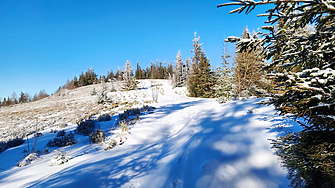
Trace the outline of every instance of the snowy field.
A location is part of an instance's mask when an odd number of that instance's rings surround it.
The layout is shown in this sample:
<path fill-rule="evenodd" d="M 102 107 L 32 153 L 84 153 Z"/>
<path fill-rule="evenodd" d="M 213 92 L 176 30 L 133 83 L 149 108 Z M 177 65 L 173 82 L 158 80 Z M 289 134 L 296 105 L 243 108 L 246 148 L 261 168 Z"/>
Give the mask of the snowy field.
<path fill-rule="evenodd" d="M 284 168 L 280 166 L 280 161 L 271 148 L 270 139 L 274 139 L 283 133 L 295 129 L 296 124 L 290 120 L 276 116 L 272 106 L 256 105 L 266 98 L 231 101 L 224 104 L 219 104 L 213 99 L 190 98 L 185 96 L 185 88 L 172 89 L 166 80 L 161 81 L 158 103 L 148 104 L 157 108 L 151 113 L 146 113 L 140 116 L 141 120 L 130 127 L 127 140 L 110 150 L 103 150 L 104 145 L 90 144 L 87 136 L 75 135 L 78 144 L 60 148 L 68 153 L 71 158 L 67 163 L 57 166 L 50 166 L 50 160 L 59 147 L 52 147 L 49 154 L 41 155 L 28 166 L 17 167 L 17 161 L 23 160 L 22 151 L 27 148 L 27 142 L 20 146 L 11 148 L 0 154 L 0 187 L 108 187 L 139 188 L 211 188 L 267 188 L 288 187 L 287 172 Z M 141 80 L 142 89 L 135 92 L 114 94 L 125 96 L 126 101 L 131 98 L 139 102 L 133 105 L 141 106 L 151 99 L 151 83 L 145 80 Z M 44 135 L 38 138 L 36 149 L 44 150 L 48 141 L 54 138 L 56 134 L 50 133 L 50 127 L 46 127 L 40 132 Z M 83 100 L 94 101 L 87 90 L 85 96 L 83 94 L 77 102 L 70 94 L 62 100 L 70 104 L 75 103 L 84 105 Z M 107 130 L 114 126 L 117 115 L 122 111 L 121 106 L 113 111 L 114 115 L 111 121 L 99 123 L 99 127 Z M 77 125 L 69 123 L 63 130 L 70 131 L 75 129 Z M 64 114 L 60 109 L 57 114 Z M 34 138 L 29 138 L 31 144 Z M 51 98 L 43 101 L 55 100 Z M 79 89 L 70 92 L 79 92 Z M 86 104 L 94 104 L 92 101 Z M 109 108 L 106 112 L 112 112 Z M 10 116 L 7 111 L 6 117 Z M 48 116 L 53 117 L 51 112 Z"/>

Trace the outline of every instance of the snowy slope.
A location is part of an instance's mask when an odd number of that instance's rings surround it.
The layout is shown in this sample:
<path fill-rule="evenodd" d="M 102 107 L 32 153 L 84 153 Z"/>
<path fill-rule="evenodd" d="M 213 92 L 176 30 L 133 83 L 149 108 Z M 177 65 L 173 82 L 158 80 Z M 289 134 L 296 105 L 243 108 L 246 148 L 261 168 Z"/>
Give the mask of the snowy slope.
<path fill-rule="evenodd" d="M 61 148 L 73 158 L 68 162 L 59 166 L 50 166 L 50 158 L 54 155 L 56 148 L 50 148 L 52 152 L 46 155 L 41 155 L 39 159 L 24 167 L 16 167 L 16 161 L 22 159 L 22 151 L 26 148 L 26 144 L 10 149 L 0 154 L 0 187 L 121 187 L 130 188 L 167 187 L 176 188 L 181 187 L 190 188 L 197 187 L 202 188 L 235 187 L 239 188 L 254 187 L 260 188 L 287 187 L 289 183 L 286 177 L 286 170 L 280 166 L 280 161 L 271 148 L 270 139 L 276 138 L 280 133 L 294 128 L 289 126 L 294 123 L 287 119 L 283 119 L 274 115 L 273 107 L 258 105 L 256 103 L 267 99 L 252 99 L 240 101 L 232 101 L 225 104 L 219 104 L 213 99 L 190 98 L 175 93 L 185 93 L 184 89 L 172 90 L 166 81 L 159 81 L 163 84 L 157 103 L 153 104 L 156 108 L 154 113 L 141 116 L 141 121 L 137 122 L 130 130 L 130 135 L 125 143 L 107 151 L 100 150 L 101 146 L 94 144 L 90 144 L 87 137 L 76 135 L 77 144 Z M 47 129 L 41 132 L 45 135 L 39 138 L 37 148 L 44 149 L 47 142 L 55 136 Z M 151 96 L 150 81 L 142 81 L 147 96 Z M 70 125 L 65 130 L 74 130 L 76 125 Z M 107 128 L 115 122 L 105 122 Z"/>

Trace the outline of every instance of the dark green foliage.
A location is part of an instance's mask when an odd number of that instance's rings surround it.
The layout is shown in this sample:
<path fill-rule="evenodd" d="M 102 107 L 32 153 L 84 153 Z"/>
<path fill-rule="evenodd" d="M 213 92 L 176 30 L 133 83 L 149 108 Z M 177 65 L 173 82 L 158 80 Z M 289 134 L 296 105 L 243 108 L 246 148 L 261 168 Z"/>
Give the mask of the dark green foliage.
<path fill-rule="evenodd" d="M 24 142 L 23 138 L 15 138 L 15 139 L 5 142 L 0 142 L 0 154 L 4 151 L 8 149 L 9 148 L 19 146 L 23 144 Z"/>
<path fill-rule="evenodd" d="M 7 142 L 0 142 L 0 154 L 7 149 L 8 149 L 8 147 L 6 143 Z"/>
<path fill-rule="evenodd" d="M 335 140 L 335 136 L 334 131 L 326 131 L 328 130 L 318 131 L 305 130 L 297 133 L 291 133 L 287 135 L 281 137 L 277 140 L 273 140 L 273 147 L 276 148 L 277 154 L 284 159 L 284 166 L 288 168 L 289 172 L 289 177 L 292 181 L 290 186 L 296 187 L 300 187 L 303 182 L 308 186 L 305 187 L 320 187 L 324 188 L 330 187 L 334 187 L 335 183 L 334 178 L 334 169 L 333 167 L 335 159 L 334 146 Z"/>
<path fill-rule="evenodd" d="M 211 69 L 211 67 L 209 61 L 205 56 L 204 52 L 202 52 L 200 56 L 200 61 L 193 64 L 192 67 L 191 75 L 189 76 L 188 83 L 188 87 L 189 95 L 192 97 L 201 97 L 208 98 L 213 97 L 214 93 L 214 74 Z"/>
<path fill-rule="evenodd" d="M 106 136 L 104 132 L 104 130 L 97 129 L 89 135 L 89 139 L 90 143 L 100 143 L 104 141 Z"/>
<path fill-rule="evenodd" d="M 80 134 L 86 136 L 90 135 L 93 131 L 95 127 L 95 121 L 93 120 L 83 120 L 78 123 L 78 126 L 76 130 L 77 134 Z"/>
<path fill-rule="evenodd" d="M 66 133 L 64 130 L 57 132 L 57 137 L 52 140 L 50 140 L 47 144 L 48 147 L 62 147 L 72 145 L 77 143 L 77 142 L 74 138 L 74 134 L 71 132 L 67 134 Z"/>
<path fill-rule="evenodd" d="M 102 114 L 104 115 L 100 115 L 97 119 L 97 122 L 110 121 L 111 119 L 111 115 L 109 114 Z"/>
<path fill-rule="evenodd" d="M 23 144 L 24 142 L 23 138 L 16 138 L 7 142 L 7 145 L 9 148 L 18 146 Z"/>
<path fill-rule="evenodd" d="M 149 106 L 145 105 L 141 108 L 135 108 L 129 109 L 125 111 L 124 112 L 124 113 L 119 114 L 119 123 L 124 122 L 131 122 L 132 120 L 136 121 L 140 119 L 139 116 L 143 113 L 152 113 L 152 111 L 156 108 Z M 132 124 L 134 123 L 129 123 Z"/>
<path fill-rule="evenodd" d="M 65 130 L 62 130 L 58 132 L 56 136 L 59 137 L 65 136 L 66 133 Z"/>
<path fill-rule="evenodd" d="M 142 70 L 139 64 L 139 62 L 137 62 L 137 68 L 135 72 L 135 79 L 142 79 Z"/>

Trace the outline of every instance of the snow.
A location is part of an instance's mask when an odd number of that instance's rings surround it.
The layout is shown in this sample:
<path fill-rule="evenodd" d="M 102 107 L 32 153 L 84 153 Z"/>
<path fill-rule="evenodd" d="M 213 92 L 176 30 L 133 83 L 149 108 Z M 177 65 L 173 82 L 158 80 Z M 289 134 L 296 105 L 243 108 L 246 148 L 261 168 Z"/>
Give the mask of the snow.
<path fill-rule="evenodd" d="M 112 187 L 135 188 L 160 187 L 174 188 L 183 187 L 215 188 L 220 187 L 234 187 L 238 188 L 255 187 L 259 188 L 288 187 L 287 170 L 280 165 L 280 159 L 274 154 L 269 139 L 273 139 L 287 131 L 294 131 L 298 125 L 291 120 L 276 116 L 273 106 L 256 105 L 260 101 L 268 99 L 258 99 L 238 100 L 220 104 L 213 99 L 190 98 L 185 96 L 186 90 L 179 88 L 175 90 L 164 80 L 160 80 L 163 93 L 158 96 L 158 103 L 151 104 L 156 107 L 153 113 L 144 114 L 140 116 L 141 120 L 131 127 L 126 142 L 106 151 L 102 150 L 103 146 L 96 144 L 90 144 L 87 136 L 74 135 L 78 143 L 70 146 L 59 148 L 72 157 L 67 163 L 57 166 L 50 166 L 50 160 L 57 151 L 58 147 L 50 148 L 51 153 L 44 155 L 40 155 L 38 159 L 23 167 L 16 167 L 17 161 L 22 160 L 22 151 L 27 148 L 27 144 L 11 148 L 0 154 L 0 187 Z M 36 149 L 42 150 L 46 148 L 46 143 L 56 136 L 48 128 L 42 131 L 43 136 L 38 138 Z M 150 81 L 142 80 L 143 89 L 139 90 L 145 93 L 146 97 L 151 95 Z M 117 114 L 108 122 L 99 122 L 101 128 L 106 129 L 113 127 Z M 64 130 L 69 131 L 74 130 L 77 125 L 68 125 Z M 32 144 L 33 138 L 29 138 Z"/>

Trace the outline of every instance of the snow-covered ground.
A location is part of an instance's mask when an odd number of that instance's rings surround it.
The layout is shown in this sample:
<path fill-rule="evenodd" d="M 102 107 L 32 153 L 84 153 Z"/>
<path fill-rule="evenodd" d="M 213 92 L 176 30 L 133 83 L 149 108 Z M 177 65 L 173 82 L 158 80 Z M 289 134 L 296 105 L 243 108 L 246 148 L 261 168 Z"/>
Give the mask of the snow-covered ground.
<path fill-rule="evenodd" d="M 11 148 L 0 154 L 0 187 L 113 187 L 136 188 L 158 188 L 162 187 L 175 188 L 211 188 L 245 188 L 249 187 L 256 188 L 288 187 L 287 172 L 284 168 L 280 166 L 280 161 L 271 148 L 270 139 L 276 138 L 280 134 L 295 129 L 296 124 L 290 120 L 276 116 L 272 106 L 257 105 L 256 103 L 266 99 L 252 99 L 228 102 L 224 104 L 219 104 L 213 99 L 190 98 L 185 96 L 185 89 L 172 89 L 166 80 L 161 80 L 160 92 L 157 103 L 151 104 L 156 108 L 153 113 L 148 113 L 140 116 L 141 120 L 131 127 L 127 141 L 110 150 L 102 150 L 102 146 L 95 144 L 90 144 L 87 136 L 76 135 L 77 144 L 60 148 L 69 154 L 71 158 L 67 163 L 57 166 L 50 166 L 50 160 L 58 148 L 49 148 L 51 153 L 42 155 L 28 166 L 16 167 L 17 161 L 22 160 L 22 151 L 27 148 L 27 143 L 17 147 Z M 42 131 L 43 136 L 38 138 L 36 149 L 44 150 L 48 141 L 54 138 L 55 134 L 50 133 L 50 127 Z M 147 101 L 152 94 L 149 81 L 142 80 L 142 94 L 137 96 L 145 96 Z M 112 127 L 117 116 L 109 122 L 100 123 L 104 130 Z M 63 130 L 70 131 L 75 129 L 77 125 L 69 125 Z"/>

